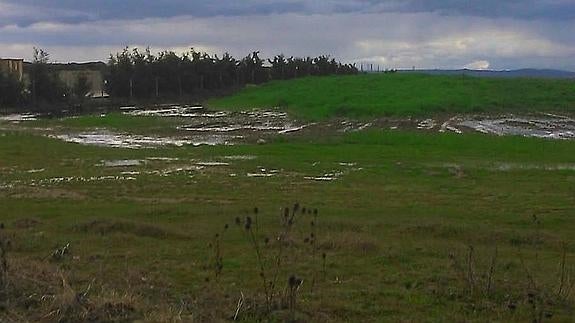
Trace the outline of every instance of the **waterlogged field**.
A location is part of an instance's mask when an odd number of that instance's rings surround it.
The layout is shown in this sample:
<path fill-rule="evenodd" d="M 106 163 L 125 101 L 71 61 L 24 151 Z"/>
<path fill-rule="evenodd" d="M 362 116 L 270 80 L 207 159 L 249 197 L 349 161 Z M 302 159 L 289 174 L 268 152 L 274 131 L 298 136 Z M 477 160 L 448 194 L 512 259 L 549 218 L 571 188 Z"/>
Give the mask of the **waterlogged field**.
<path fill-rule="evenodd" d="M 479 134 L 472 126 L 458 132 L 448 127 L 461 127 L 450 118 L 372 121 L 333 120 L 318 124 L 292 120 L 279 112 L 234 116 L 192 109 L 173 115 L 177 109 L 161 112 L 127 110 L 122 113 L 62 119 L 6 120 L 0 123 L 0 220 L 5 228 L 1 232 L 9 267 L 2 274 L 0 321 L 65 321 L 94 320 L 195 321 L 256 320 L 345 321 L 542 321 L 569 322 L 574 319 L 574 269 L 575 141 Z M 199 135 L 226 136 L 224 142 L 194 143 Z"/>

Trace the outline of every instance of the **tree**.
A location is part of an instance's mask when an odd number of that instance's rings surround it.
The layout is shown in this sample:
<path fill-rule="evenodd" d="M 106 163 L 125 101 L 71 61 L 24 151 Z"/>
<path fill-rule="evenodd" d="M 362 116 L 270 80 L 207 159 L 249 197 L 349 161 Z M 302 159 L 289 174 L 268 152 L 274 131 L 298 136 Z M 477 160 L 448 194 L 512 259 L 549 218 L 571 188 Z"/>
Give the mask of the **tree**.
<path fill-rule="evenodd" d="M 65 102 L 68 98 L 68 90 L 65 85 L 54 72 L 49 69 L 49 54 L 43 49 L 34 48 L 33 60 L 30 73 L 31 85 L 31 91 L 32 99 L 34 104 L 42 104 L 46 103 L 51 104 Z"/>

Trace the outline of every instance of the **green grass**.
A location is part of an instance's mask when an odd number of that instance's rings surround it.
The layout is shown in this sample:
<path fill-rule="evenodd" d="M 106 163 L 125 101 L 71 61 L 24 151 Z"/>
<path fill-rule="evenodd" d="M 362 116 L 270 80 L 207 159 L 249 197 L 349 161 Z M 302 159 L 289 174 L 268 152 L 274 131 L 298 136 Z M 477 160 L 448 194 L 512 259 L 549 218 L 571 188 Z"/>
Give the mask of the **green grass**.
<path fill-rule="evenodd" d="M 233 225 L 235 216 L 243 217 L 258 205 L 262 241 L 276 226 L 279 208 L 297 202 L 319 209 L 318 238 L 327 254 L 327 281 L 319 283 L 316 294 L 309 294 L 310 261 L 302 237 L 308 230 L 307 220 L 298 221 L 291 257 L 282 275 L 295 274 L 306 278 L 298 304 L 302 313 L 311 313 L 313 321 L 478 321 L 530 321 L 530 307 L 525 299 L 527 280 L 518 254 L 522 254 L 541 286 L 556 286 L 563 242 L 569 242 L 567 260 L 573 265 L 575 224 L 573 217 L 575 171 L 567 169 L 575 164 L 575 142 L 492 136 L 370 131 L 325 138 L 301 138 L 260 145 L 167 148 L 135 150 L 83 146 L 17 132 L 0 134 L 0 183 L 16 183 L 13 188 L 0 189 L 0 215 L 14 241 L 13 257 L 42 261 L 57 247 L 70 243 L 73 255 L 57 265 L 71 274 L 70 282 L 77 291 L 92 283 L 135 293 L 150 301 L 138 305 L 139 310 L 153 312 L 166 303 L 178 312 L 184 299 L 191 307 L 183 312 L 185 318 L 207 312 L 221 313 L 224 320 L 234 313 L 240 292 L 252 298 L 260 286 L 254 252 L 241 230 Z M 475 246 L 479 276 L 486 271 L 495 245 L 499 250 L 493 299 L 466 295 L 464 281 L 451 266 L 450 253 L 464 260 L 469 245 Z M 54 177 L 118 175 L 123 171 L 140 171 L 135 181 L 71 182 L 31 186 L 30 181 Z M 204 266 L 212 256 L 209 245 L 226 223 L 233 226 L 221 237 L 224 267 L 220 282 L 205 282 L 211 274 Z M 143 159 L 151 156 L 180 158 L 172 162 L 152 161 L 137 167 L 111 168 L 97 166 L 104 159 Z M 193 165 L 199 161 L 226 161 L 231 164 L 162 176 L 145 172 Z M 557 321 L 568 322 L 573 316 L 573 301 L 548 305 Z M 345 173 L 337 180 L 329 182 L 308 181 L 303 177 L 341 171 Z M 277 177 L 249 178 L 245 174 L 260 172 L 260 168 L 279 170 Z M 34 218 L 41 222 L 32 228 L 18 228 L 14 225 L 23 218 Z M 256 159 L 230 160 L 223 156 L 250 155 Z M 517 311 L 507 309 L 508 301 L 518 302 Z M 534 213 L 542 221 L 540 227 L 533 224 Z M 27 173 L 31 169 L 42 169 L 40 173 Z M 340 162 L 357 164 L 347 167 Z"/>
<path fill-rule="evenodd" d="M 299 117 L 314 120 L 336 117 L 365 118 L 387 116 L 421 116 L 434 114 L 511 112 L 556 111 L 571 113 L 575 111 L 575 83 L 571 80 L 480 78 L 456 76 L 436 76 L 413 74 L 370 74 L 366 75 L 322 77 L 310 77 L 286 81 L 276 81 L 258 86 L 247 87 L 235 95 L 208 101 L 209 107 L 236 110 L 259 108 L 281 107 Z"/>

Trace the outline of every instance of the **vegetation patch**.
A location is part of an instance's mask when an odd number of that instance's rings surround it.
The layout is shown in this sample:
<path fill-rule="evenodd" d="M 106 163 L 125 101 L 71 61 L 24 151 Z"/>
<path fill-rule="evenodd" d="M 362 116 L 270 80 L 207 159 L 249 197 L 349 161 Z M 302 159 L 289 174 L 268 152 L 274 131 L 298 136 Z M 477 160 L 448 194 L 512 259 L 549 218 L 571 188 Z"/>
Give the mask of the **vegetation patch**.
<path fill-rule="evenodd" d="M 125 221 L 102 219 L 98 219 L 77 225 L 75 229 L 82 232 L 99 234 L 101 235 L 105 235 L 118 233 L 131 234 L 142 237 L 147 237 L 159 239 L 167 239 L 172 238 L 182 239 L 187 238 L 185 235 L 178 233 L 168 231 L 158 226 L 142 223 L 136 223 Z"/>
<path fill-rule="evenodd" d="M 338 117 L 356 118 L 426 116 L 437 114 L 478 113 L 517 113 L 551 111 L 567 113 L 575 113 L 575 84 L 570 80 L 477 78 L 465 76 L 439 76 L 415 74 L 390 73 L 392 74 L 369 74 L 342 76 L 310 77 L 286 81 L 275 81 L 254 87 L 247 87 L 235 95 L 207 101 L 210 107 L 234 110 L 280 107 L 301 118 L 316 120 Z"/>

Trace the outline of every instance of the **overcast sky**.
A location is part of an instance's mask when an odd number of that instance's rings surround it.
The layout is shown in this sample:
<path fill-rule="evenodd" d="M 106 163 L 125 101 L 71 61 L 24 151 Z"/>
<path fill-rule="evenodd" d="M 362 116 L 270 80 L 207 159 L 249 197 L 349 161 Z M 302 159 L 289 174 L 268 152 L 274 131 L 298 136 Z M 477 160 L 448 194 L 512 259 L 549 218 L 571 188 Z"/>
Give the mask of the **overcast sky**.
<path fill-rule="evenodd" d="M 61 62 L 99 60 L 106 61 L 110 53 L 119 51 L 126 46 L 150 47 L 155 51 L 168 49 L 180 52 L 193 47 L 213 53 L 228 52 L 242 58 L 252 50 L 260 50 L 265 57 L 280 53 L 298 56 L 328 54 L 346 62 L 361 62 L 379 64 L 384 68 L 468 68 L 511 69 L 530 67 L 563 69 L 575 71 L 575 0 L 157 0 L 153 1 L 133 0 L 0 0 L 0 57 L 23 57 L 30 60 L 33 46 L 44 48 L 51 54 L 53 60 Z"/>

